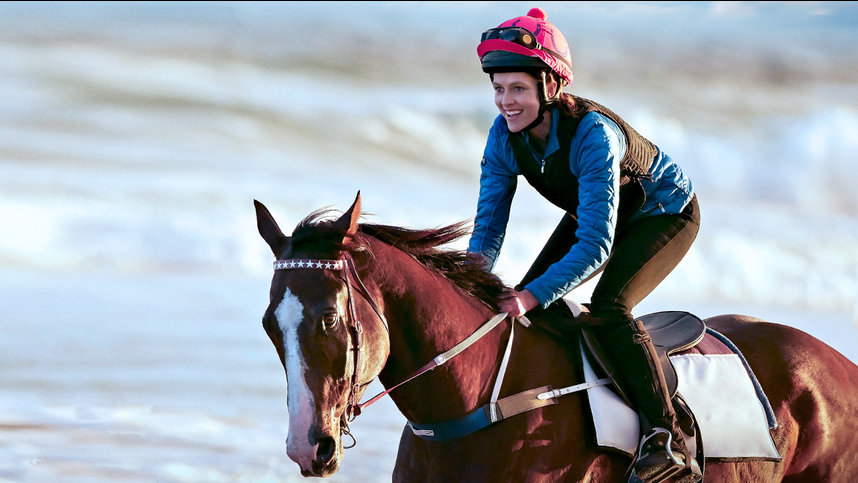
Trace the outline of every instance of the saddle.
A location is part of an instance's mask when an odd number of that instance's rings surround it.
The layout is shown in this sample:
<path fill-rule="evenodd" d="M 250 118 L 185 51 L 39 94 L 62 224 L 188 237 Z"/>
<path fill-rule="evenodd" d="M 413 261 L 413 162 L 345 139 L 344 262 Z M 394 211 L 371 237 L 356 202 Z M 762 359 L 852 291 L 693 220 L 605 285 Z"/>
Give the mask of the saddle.
<path fill-rule="evenodd" d="M 663 311 L 642 316 L 638 318 L 643 324 L 650 336 L 663 372 L 669 393 L 673 400 L 677 394 L 678 379 L 675 368 L 669 358 L 670 355 L 692 348 L 704 338 L 706 328 L 705 323 L 698 317 L 690 313 L 678 311 Z M 599 342 L 585 327 L 581 333 L 582 341 L 591 358 L 591 362 L 595 363 L 600 371 L 615 381 L 613 364 L 605 354 Z M 620 385 L 614 384 L 619 394 L 628 403 L 628 397 L 621 392 Z"/>
<path fill-rule="evenodd" d="M 642 316 L 638 318 L 644 325 L 652 340 L 672 399 L 677 395 L 678 380 L 676 371 L 668 356 L 692 348 L 702 340 L 706 331 L 706 325 L 699 317 L 684 311 L 663 311 Z M 535 325 L 559 337 L 580 336 L 581 341 L 597 370 L 616 382 L 614 365 L 598 341 L 587 329 L 585 324 L 576 324 L 575 320 L 582 311 L 582 307 L 567 299 L 562 300 L 566 303 L 557 302 L 548 307 L 538 316 L 541 323 Z M 630 400 L 622 391 L 618 383 L 612 387 L 628 405 Z"/>

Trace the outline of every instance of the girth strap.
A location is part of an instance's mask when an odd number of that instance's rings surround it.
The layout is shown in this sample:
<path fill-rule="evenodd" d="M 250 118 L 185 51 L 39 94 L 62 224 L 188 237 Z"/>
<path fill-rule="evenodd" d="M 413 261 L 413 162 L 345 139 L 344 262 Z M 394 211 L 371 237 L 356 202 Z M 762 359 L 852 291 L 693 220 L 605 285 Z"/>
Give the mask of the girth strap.
<path fill-rule="evenodd" d="M 432 424 L 420 424 L 408 421 L 412 431 L 416 435 L 429 440 L 440 441 L 462 437 L 484 428 L 494 423 L 529 410 L 556 404 L 556 398 L 538 399 L 537 394 L 551 390 L 551 386 L 547 385 L 501 399 L 496 402 L 484 405 L 473 412 L 461 418 Z"/>
<path fill-rule="evenodd" d="M 519 414 L 559 403 L 557 397 L 612 383 L 609 379 L 605 378 L 593 382 L 579 384 L 556 390 L 550 385 L 543 386 L 518 393 L 487 404 L 473 412 L 461 418 L 432 424 L 423 424 L 408 422 L 414 434 L 424 439 L 436 441 L 441 441 L 462 437 L 482 429 L 490 425 Z"/>

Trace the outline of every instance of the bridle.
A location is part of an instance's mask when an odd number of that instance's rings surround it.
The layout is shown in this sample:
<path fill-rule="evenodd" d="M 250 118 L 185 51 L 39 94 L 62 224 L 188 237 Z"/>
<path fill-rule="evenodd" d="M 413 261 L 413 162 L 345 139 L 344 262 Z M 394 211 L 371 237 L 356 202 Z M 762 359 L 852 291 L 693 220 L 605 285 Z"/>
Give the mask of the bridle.
<path fill-rule="evenodd" d="M 505 313 L 498 314 L 485 323 L 469 336 L 448 350 L 438 355 L 397 384 L 393 385 L 361 404 L 357 399 L 357 395 L 362 387 L 369 385 L 371 381 L 361 384 L 358 380 L 363 339 L 363 325 L 357 317 L 352 289 L 352 283 L 366 299 L 384 325 L 389 335 L 390 329 L 382 311 L 362 282 L 350 254 L 346 253 L 339 259 L 279 259 L 274 262 L 274 270 L 310 269 L 342 271 L 347 291 L 350 332 L 354 340 L 354 371 L 351 377 L 349 395 L 345 411 L 341 418 L 340 433 L 352 438 L 353 444 L 345 448 L 354 447 L 355 438 L 350 432 L 348 425 L 366 408 L 399 387 L 447 362 L 482 338 L 507 318 Z M 511 347 L 512 337 L 510 337 L 501 371 L 498 378 L 492 400 L 496 400 Z"/>
<path fill-rule="evenodd" d="M 352 279 L 357 290 L 363 295 L 379 318 L 389 334 L 389 325 L 380 308 L 359 277 L 353 259 L 349 254 L 345 254 L 341 259 L 279 259 L 274 262 L 274 270 L 311 269 L 342 271 L 347 293 L 349 315 L 348 319 L 349 332 L 353 340 L 354 364 L 354 370 L 351 377 L 349 394 L 346 408 L 342 417 L 340 428 L 342 434 L 346 434 L 354 440 L 354 436 L 351 435 L 348 425 L 353 420 L 362 412 L 363 408 L 378 400 L 380 395 L 362 404 L 357 399 L 357 395 L 362 387 L 369 385 L 371 381 L 361 384 L 358 379 L 363 345 L 363 325 L 357 315 L 352 289 Z"/>

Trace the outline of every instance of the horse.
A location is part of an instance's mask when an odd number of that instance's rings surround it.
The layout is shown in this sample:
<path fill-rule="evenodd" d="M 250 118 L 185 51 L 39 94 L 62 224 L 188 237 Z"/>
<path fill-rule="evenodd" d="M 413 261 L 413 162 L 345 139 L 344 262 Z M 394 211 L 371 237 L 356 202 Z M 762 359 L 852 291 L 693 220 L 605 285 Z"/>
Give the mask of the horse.
<path fill-rule="evenodd" d="M 572 356 L 568 341 L 537 328 L 518 329 L 510 339 L 516 323 L 507 320 L 472 338 L 488 320 L 498 320 L 497 299 L 505 284 L 470 259 L 467 253 L 444 246 L 470 232 L 464 222 L 433 229 L 420 230 L 358 222 L 361 215 L 360 191 L 350 208 L 337 217 L 330 209 L 314 211 L 297 225 L 291 236 L 285 236 L 266 206 L 254 199 L 258 231 L 273 252 L 276 262 L 263 324 L 286 372 L 289 421 L 287 453 L 305 476 L 326 477 L 339 471 L 350 423 L 368 403 L 360 403 L 368 384 L 378 377 L 390 397 L 408 421 L 417 425 L 457 419 L 484 406 L 498 389 L 492 387 L 504 363 L 506 372 L 499 390 L 502 396 L 549 384 L 554 387 L 580 383 L 580 359 Z M 858 366 L 834 349 L 799 329 L 732 313 L 705 319 L 705 323 L 730 338 L 742 351 L 768 397 L 779 425 L 771 432 L 780 460 L 706 461 L 705 480 L 719 482 L 850 482 L 858 471 Z M 580 392 L 560 397 L 554 404 L 527 411 L 463 436 L 436 442 L 421 437 L 407 423 L 402 432 L 392 478 L 395 482 L 505 481 L 528 482 L 584 481 L 591 482 L 623 482 L 632 457 L 596 446 L 584 394 Z M 450 360 L 437 360 L 458 346 L 460 350 Z"/>

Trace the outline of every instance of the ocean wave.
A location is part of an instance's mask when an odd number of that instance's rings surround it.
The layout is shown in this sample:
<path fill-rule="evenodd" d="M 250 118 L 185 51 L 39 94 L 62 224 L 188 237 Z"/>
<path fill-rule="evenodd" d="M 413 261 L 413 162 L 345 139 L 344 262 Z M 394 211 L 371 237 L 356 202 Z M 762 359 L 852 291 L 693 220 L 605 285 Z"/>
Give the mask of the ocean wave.
<path fill-rule="evenodd" d="M 0 76 L 13 93 L 0 99 L 0 204 L 6 236 L 0 242 L 0 260 L 4 266 L 130 272 L 238 271 L 260 274 L 267 270 L 267 253 L 255 233 L 250 200 L 258 198 L 282 214 L 287 226 L 323 205 L 345 208 L 360 189 L 375 221 L 419 227 L 471 219 L 475 210 L 480 156 L 495 112 L 490 87 L 476 64 L 474 32 L 526 9 L 521 4 L 461 7 L 456 4 L 335 4 L 321 22 L 314 4 L 245 5 L 227 2 L 196 10 L 180 4 L 91 5 L 84 8 L 5 5 L 0 36 Z M 555 23 L 580 27 L 571 29 L 577 69 L 572 92 L 607 104 L 679 162 L 694 180 L 705 216 L 694 254 L 679 269 L 675 291 L 772 301 L 787 291 L 795 303 L 848 305 L 854 302 L 858 261 L 851 254 L 858 238 L 858 195 L 849 182 L 858 141 L 858 90 L 848 45 L 858 36 L 842 22 L 857 10 L 826 2 L 811 9 L 778 5 L 730 9 L 714 6 L 563 4 L 545 6 Z M 532 256 L 537 236 L 553 229 L 555 212 L 522 187 L 516 200 L 523 213 L 511 222 L 505 257 L 511 279 Z M 596 36 L 596 25 L 617 35 Z M 784 28 L 762 25 L 776 17 Z M 709 42 L 720 30 L 724 43 Z M 640 53 L 642 49 L 659 53 L 654 59 Z M 92 20 L 93 28 L 81 29 L 83 19 Z M 804 34 L 826 32 L 825 38 Z"/>

